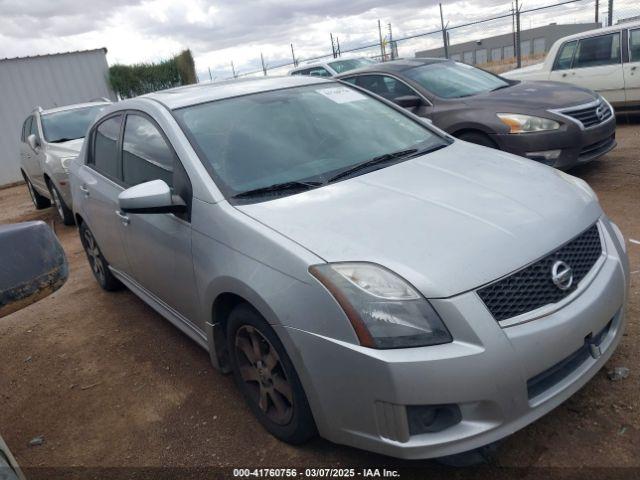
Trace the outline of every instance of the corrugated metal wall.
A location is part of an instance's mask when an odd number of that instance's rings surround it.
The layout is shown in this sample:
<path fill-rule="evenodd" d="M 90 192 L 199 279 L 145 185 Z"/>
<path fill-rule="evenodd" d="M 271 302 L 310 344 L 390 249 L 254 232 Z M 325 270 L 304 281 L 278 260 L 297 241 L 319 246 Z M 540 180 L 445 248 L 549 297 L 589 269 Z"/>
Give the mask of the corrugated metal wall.
<path fill-rule="evenodd" d="M 0 186 L 23 179 L 19 171 L 19 146 L 21 130 L 24 119 L 38 106 L 46 108 L 84 102 L 101 97 L 116 99 L 108 84 L 108 67 L 105 48 L 95 50 L 31 57 L 0 60 Z"/>

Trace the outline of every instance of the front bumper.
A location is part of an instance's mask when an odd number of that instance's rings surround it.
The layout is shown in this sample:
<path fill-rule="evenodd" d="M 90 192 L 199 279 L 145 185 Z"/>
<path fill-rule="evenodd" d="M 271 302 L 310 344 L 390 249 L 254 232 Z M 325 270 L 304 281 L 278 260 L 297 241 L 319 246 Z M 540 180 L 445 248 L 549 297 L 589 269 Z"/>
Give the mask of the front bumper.
<path fill-rule="evenodd" d="M 502 150 L 527 158 L 531 158 L 526 153 L 559 150 L 561 155 L 551 161 L 540 160 L 549 165 L 561 169 L 568 169 L 597 159 L 616 147 L 615 132 L 616 124 L 614 115 L 610 119 L 599 125 L 585 129 L 581 128 L 577 123 L 570 120 L 561 120 L 566 124 L 559 131 L 519 134 L 495 134 L 491 136 Z"/>
<path fill-rule="evenodd" d="M 392 350 L 374 350 L 288 327 L 277 327 L 278 333 L 290 351 L 310 403 L 320 434 L 331 441 L 405 459 L 433 458 L 464 452 L 498 440 L 513 433 L 547 413 L 579 390 L 609 359 L 620 341 L 624 327 L 624 307 L 628 286 L 628 267 L 625 255 L 613 241 L 609 229 L 603 228 L 606 256 L 591 283 L 562 308 L 539 318 L 507 327 L 500 326 L 489 313 L 474 291 L 446 299 L 432 300 L 433 305 L 445 321 L 455 340 L 448 344 L 429 347 Z M 439 432 L 410 435 L 407 423 L 406 405 L 457 404 L 463 417 L 459 423 Z M 531 382 L 585 346 L 585 337 L 604 331 L 600 342 L 601 356 L 583 358 L 576 364 L 532 394 Z"/>

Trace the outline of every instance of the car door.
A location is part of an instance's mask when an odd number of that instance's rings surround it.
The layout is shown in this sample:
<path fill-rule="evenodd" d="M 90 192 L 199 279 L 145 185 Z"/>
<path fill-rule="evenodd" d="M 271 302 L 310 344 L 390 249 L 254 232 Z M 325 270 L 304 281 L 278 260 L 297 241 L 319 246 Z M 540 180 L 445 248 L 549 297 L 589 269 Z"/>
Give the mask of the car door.
<path fill-rule="evenodd" d="M 31 114 L 24 122 L 21 136 L 20 151 L 20 159 L 22 167 L 29 178 L 31 178 L 35 175 L 36 167 L 34 156 L 34 152 L 27 142 L 27 138 L 30 134 L 33 117 Z"/>
<path fill-rule="evenodd" d="M 104 256 L 109 264 L 118 271 L 126 273 L 130 271 L 124 248 L 123 227 L 117 214 L 119 210 L 118 203 L 118 196 L 124 189 L 122 185 L 120 162 L 120 139 L 121 127 L 124 115 L 120 112 L 108 117 L 92 128 L 89 138 L 87 157 L 87 162 L 81 166 L 78 172 L 81 193 L 84 197 L 81 201 L 87 222 Z"/>
<path fill-rule="evenodd" d="M 122 145 L 122 160 L 123 182 L 126 188 L 157 179 L 165 181 L 175 195 L 179 195 L 189 208 L 187 214 L 127 214 L 123 220 L 125 236 L 125 247 L 134 280 L 162 301 L 187 319 L 195 319 L 198 305 L 191 245 L 190 207 L 192 198 L 191 184 L 185 170 L 170 143 L 155 121 L 150 117 L 140 112 L 131 112 L 126 115 Z"/>
<path fill-rule="evenodd" d="M 624 63 L 623 69 L 624 71 L 625 93 L 625 100 L 627 104 L 634 105 L 640 105 L 640 28 L 630 29 L 628 33 L 629 61 Z"/>
<path fill-rule="evenodd" d="M 572 60 L 569 68 L 553 70 L 550 76 L 550 80 L 563 81 L 593 90 L 599 93 L 612 103 L 619 103 L 624 102 L 624 80 L 622 67 L 621 44 L 621 33 L 618 31 L 579 39 L 573 53 Z M 571 41 L 558 51 L 559 53 L 556 64 L 563 54 L 569 55 L 569 51 L 565 52 L 565 47 L 570 48 Z"/>
<path fill-rule="evenodd" d="M 32 172 L 30 175 L 30 179 L 38 191 L 48 196 L 49 194 L 47 186 L 44 179 L 44 171 L 43 169 L 46 158 L 45 150 L 43 146 L 43 142 L 37 114 L 33 115 L 29 135 L 34 134 L 38 145 L 35 149 L 31 149 L 27 143 L 27 147 L 30 151 L 30 162 L 32 166 Z"/>

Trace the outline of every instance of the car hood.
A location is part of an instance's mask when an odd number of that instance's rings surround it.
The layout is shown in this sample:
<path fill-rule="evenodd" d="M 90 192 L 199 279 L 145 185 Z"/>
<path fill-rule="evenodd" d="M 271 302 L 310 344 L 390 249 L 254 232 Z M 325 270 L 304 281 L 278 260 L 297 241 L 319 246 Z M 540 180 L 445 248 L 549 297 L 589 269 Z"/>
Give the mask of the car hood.
<path fill-rule="evenodd" d="M 564 108 L 592 102 L 597 99 L 596 94 L 590 90 L 560 82 L 542 81 L 521 81 L 509 87 L 473 96 L 464 99 L 467 105 L 482 108 L 491 108 L 498 112 L 504 108 L 511 108 L 507 113 L 524 113 L 528 110 L 542 110 Z"/>
<path fill-rule="evenodd" d="M 365 261 L 380 264 L 400 274 L 430 298 L 448 297 L 483 285 L 515 270 L 549 253 L 594 223 L 603 214 L 594 194 L 582 181 L 544 165 L 502 152 L 456 140 L 451 146 L 429 154 L 328 186 L 270 201 L 236 207 L 241 211 L 305 247 L 328 262 Z"/>
<path fill-rule="evenodd" d="M 84 142 L 84 138 L 79 138 L 81 139 L 76 139 L 65 142 L 57 143 L 50 143 L 49 146 L 50 152 L 60 156 L 78 155 L 81 149 Z"/>
<path fill-rule="evenodd" d="M 532 73 L 542 71 L 544 66 L 544 62 L 539 63 L 508 71 L 500 74 L 500 76 L 507 78 L 519 78 L 519 75 Z"/>

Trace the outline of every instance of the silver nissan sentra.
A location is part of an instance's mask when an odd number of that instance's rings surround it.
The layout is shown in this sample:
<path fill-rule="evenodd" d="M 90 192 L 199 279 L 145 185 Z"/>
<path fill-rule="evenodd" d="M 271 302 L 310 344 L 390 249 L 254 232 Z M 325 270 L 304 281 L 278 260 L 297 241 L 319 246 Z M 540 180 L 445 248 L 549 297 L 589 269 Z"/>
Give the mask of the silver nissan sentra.
<path fill-rule="evenodd" d="M 505 437 L 541 417 L 580 389 L 608 360 L 622 337 L 629 275 L 625 243 L 619 230 L 604 214 L 593 191 L 584 181 L 530 160 L 456 140 L 417 117 L 373 95 L 337 81 L 300 77 L 256 79 L 183 87 L 120 102 L 106 109 L 91 127 L 79 158 L 71 164 L 73 204 L 81 238 L 97 281 L 108 291 L 125 285 L 206 350 L 217 369 L 233 372 L 238 386 L 261 424 L 279 439 L 298 444 L 317 433 L 332 441 L 402 458 L 439 457 L 473 449 Z"/>

